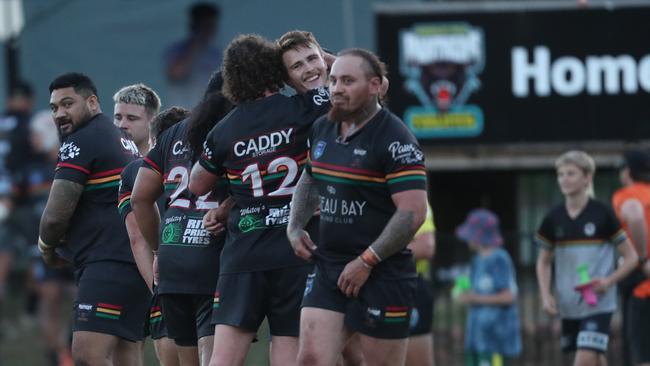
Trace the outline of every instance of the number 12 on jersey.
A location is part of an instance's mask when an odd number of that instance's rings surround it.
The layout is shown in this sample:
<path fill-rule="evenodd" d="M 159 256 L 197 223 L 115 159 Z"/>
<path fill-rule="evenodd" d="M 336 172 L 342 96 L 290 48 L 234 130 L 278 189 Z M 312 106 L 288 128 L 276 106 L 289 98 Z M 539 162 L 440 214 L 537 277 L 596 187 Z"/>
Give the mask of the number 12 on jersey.
<path fill-rule="evenodd" d="M 267 169 L 266 175 L 262 176 L 258 163 L 249 165 L 242 171 L 241 176 L 242 183 L 250 182 L 253 193 L 253 197 L 260 197 L 264 196 L 264 181 L 267 181 L 279 178 L 286 170 L 286 173 L 279 187 L 265 196 L 271 197 L 292 195 L 295 189 L 295 181 L 299 171 L 298 163 L 294 159 L 287 157 L 279 157 L 270 162 Z"/>

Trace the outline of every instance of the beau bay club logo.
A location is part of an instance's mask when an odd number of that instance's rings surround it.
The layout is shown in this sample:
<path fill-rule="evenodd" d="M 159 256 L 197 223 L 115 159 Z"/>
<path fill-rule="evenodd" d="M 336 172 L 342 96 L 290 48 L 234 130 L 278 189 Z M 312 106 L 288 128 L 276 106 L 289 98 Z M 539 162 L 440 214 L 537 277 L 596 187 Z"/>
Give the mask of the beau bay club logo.
<path fill-rule="evenodd" d="M 483 31 L 466 23 L 430 23 L 414 25 L 411 29 L 400 31 L 400 73 L 405 77 L 405 89 L 416 97 L 421 105 L 408 107 L 405 111 L 404 119 L 417 137 L 431 138 L 442 137 L 471 137 L 480 135 L 483 130 L 483 113 L 479 106 L 466 104 L 467 100 L 481 86 L 478 77 L 484 66 L 484 40 Z"/>

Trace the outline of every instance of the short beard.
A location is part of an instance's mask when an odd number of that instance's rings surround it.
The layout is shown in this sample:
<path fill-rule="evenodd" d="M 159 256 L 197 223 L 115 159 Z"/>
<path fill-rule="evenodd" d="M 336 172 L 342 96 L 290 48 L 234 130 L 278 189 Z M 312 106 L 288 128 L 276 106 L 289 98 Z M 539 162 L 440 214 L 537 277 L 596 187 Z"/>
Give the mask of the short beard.
<path fill-rule="evenodd" d="M 353 121 L 358 117 L 363 114 L 363 108 L 356 109 L 351 111 L 342 109 L 342 108 L 332 105 L 328 113 L 328 119 L 333 122 Z"/>

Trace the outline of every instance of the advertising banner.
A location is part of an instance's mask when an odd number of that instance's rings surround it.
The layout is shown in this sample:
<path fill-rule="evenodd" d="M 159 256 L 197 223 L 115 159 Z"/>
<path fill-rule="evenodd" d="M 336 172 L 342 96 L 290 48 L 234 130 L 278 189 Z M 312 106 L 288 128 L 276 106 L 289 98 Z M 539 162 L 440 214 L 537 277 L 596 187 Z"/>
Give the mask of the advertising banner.
<path fill-rule="evenodd" d="M 650 137 L 650 6 L 630 6 L 613 8 L 572 6 L 559 8 L 528 8 L 511 5 L 502 8 L 473 5 L 466 10 L 455 8 L 451 12 L 435 6 L 406 9 L 381 7 L 376 12 L 377 48 L 379 55 L 389 66 L 390 89 L 388 95 L 388 107 L 409 125 L 420 141 L 442 144 L 596 141 L 636 141 Z"/>

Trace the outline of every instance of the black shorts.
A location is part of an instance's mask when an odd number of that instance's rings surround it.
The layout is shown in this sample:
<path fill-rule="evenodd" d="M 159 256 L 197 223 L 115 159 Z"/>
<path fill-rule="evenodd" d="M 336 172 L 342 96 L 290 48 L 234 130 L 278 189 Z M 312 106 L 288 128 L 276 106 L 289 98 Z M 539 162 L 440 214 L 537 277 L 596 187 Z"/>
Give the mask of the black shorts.
<path fill-rule="evenodd" d="M 165 318 L 167 329 L 167 334 L 169 338 L 173 339 L 178 346 L 184 346 L 188 347 L 197 345 L 197 340 L 204 337 L 214 335 L 214 328 L 211 324 L 211 320 L 213 301 L 213 297 L 209 295 L 189 294 L 160 294 L 162 309 Z"/>
<path fill-rule="evenodd" d="M 357 298 L 348 298 L 340 290 L 337 285 L 338 278 L 344 266 L 331 266 L 318 261 L 315 271 L 308 276 L 302 306 L 306 307 L 321 308 L 346 314 L 343 322 L 348 329 L 371 337 L 383 339 L 403 339 L 409 337 L 409 327 L 411 310 L 413 306 L 417 284 L 416 278 L 411 278 L 391 280 L 376 279 L 371 275 L 362 288 Z"/>
<path fill-rule="evenodd" d="M 632 296 L 628 305 L 628 338 L 630 341 L 630 348 L 631 358 L 634 364 L 650 363 L 650 298 L 642 299 Z"/>
<path fill-rule="evenodd" d="M 433 292 L 431 284 L 419 276 L 417 280 L 417 288 L 415 298 L 415 304 L 412 309 L 410 323 L 410 335 L 415 336 L 428 334 L 432 332 L 434 299 Z"/>
<path fill-rule="evenodd" d="M 160 296 L 157 292 L 157 288 L 154 288 L 154 293 L 151 299 L 150 310 L 145 321 L 145 334 L 155 340 L 165 337 L 168 337 L 168 335 L 165 318 L 162 313 L 162 308 Z"/>
<path fill-rule="evenodd" d="M 150 301 L 151 294 L 135 265 L 126 263 L 114 262 L 97 262 L 86 265 L 78 274 L 78 291 L 73 310 L 73 331 L 88 331 L 113 335 L 131 341 L 141 341 L 144 337 L 144 322 Z"/>
<path fill-rule="evenodd" d="M 299 333 L 300 313 L 300 306 L 304 290 L 305 280 L 312 267 L 308 265 L 263 271 L 231 274 L 221 274 L 218 279 L 217 290 L 215 294 L 212 324 L 232 325 L 255 333 L 266 316 L 268 320 L 271 335 L 282 336 L 298 337 Z"/>
<path fill-rule="evenodd" d="M 577 350 L 588 350 L 595 351 L 599 353 L 606 353 L 608 346 L 610 325 L 612 313 L 601 313 L 592 315 L 578 319 L 562 319 L 561 351 L 566 352 L 574 352 Z"/>

